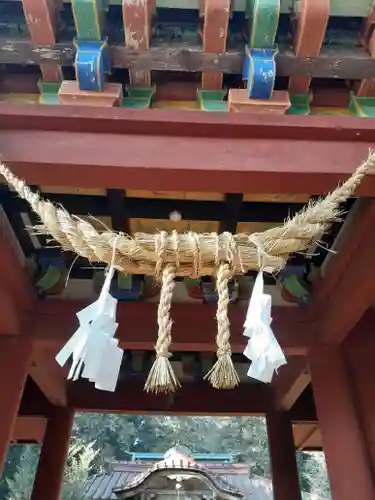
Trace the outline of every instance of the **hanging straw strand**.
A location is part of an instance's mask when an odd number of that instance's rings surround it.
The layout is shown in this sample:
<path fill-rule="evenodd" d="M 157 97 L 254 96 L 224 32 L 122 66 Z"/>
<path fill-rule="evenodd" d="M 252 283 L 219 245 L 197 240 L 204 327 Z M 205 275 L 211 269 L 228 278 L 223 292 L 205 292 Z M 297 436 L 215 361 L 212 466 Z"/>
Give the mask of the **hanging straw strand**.
<path fill-rule="evenodd" d="M 220 262 L 217 275 L 218 305 L 216 317 L 217 318 L 218 332 L 216 337 L 217 349 L 217 360 L 215 364 L 204 378 L 209 380 L 212 386 L 217 389 L 232 389 L 238 385 L 240 381 L 231 357 L 230 334 L 230 324 L 228 316 L 229 293 L 228 286 L 231 275 L 230 265 L 226 262 Z"/>
<path fill-rule="evenodd" d="M 181 386 L 174 372 L 171 364 L 169 360 L 170 356 L 169 348 L 172 342 L 171 330 L 173 325 L 170 315 L 170 311 L 175 283 L 174 281 L 176 270 L 175 266 L 171 265 L 167 265 L 163 270 L 162 279 L 162 285 L 158 310 L 158 336 L 155 348 L 156 354 L 156 358 L 148 376 L 145 386 L 145 391 L 155 393 L 169 393 L 173 392 Z"/>

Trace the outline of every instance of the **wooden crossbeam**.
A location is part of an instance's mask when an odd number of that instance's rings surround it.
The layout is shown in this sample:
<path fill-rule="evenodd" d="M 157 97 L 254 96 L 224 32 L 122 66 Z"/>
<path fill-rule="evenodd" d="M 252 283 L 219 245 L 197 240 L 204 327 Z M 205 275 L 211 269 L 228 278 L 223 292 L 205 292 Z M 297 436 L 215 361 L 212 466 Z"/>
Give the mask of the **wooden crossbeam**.
<path fill-rule="evenodd" d="M 297 16 L 296 27 L 294 41 L 294 49 L 297 56 L 302 57 L 318 57 L 323 43 L 330 12 L 330 0 L 302 0 L 299 5 L 299 12 Z M 307 77 L 293 76 L 289 82 L 289 91 L 295 94 L 303 94 L 308 92 L 311 78 Z"/>
<path fill-rule="evenodd" d="M 215 314 L 216 310 L 215 306 L 184 303 L 177 303 L 172 306 L 171 314 L 174 322 L 172 335 L 173 339 L 172 350 L 177 351 L 216 352 L 215 340 L 216 330 Z M 47 301 L 39 302 L 35 309 L 35 315 L 30 335 L 42 345 L 61 345 L 68 340 L 77 327 L 76 312 L 84 307 L 85 303 L 77 301 L 57 300 L 51 299 Z M 156 320 L 157 304 L 142 302 L 131 303 L 121 302 L 117 308 L 117 319 L 119 326 L 116 337 L 120 339 L 121 347 L 133 350 L 153 350 L 156 338 Z M 305 356 L 309 343 L 309 333 L 304 334 L 303 317 L 301 310 L 292 307 L 278 307 L 273 309 L 273 320 L 274 330 L 279 342 L 289 355 Z M 246 309 L 234 305 L 229 308 L 229 316 L 231 323 L 231 341 L 232 351 L 236 353 L 243 352 L 246 341 L 243 335 L 243 323 Z M 137 326 L 129 330 L 128 324 Z"/>
<path fill-rule="evenodd" d="M 368 51 L 371 58 L 375 59 L 375 34 L 374 30 L 375 22 L 375 0 L 372 6 L 367 17 L 364 21 L 360 35 L 360 39 L 363 44 Z M 357 95 L 361 97 L 373 97 L 375 94 L 375 80 L 372 74 L 372 78 L 365 78 L 360 81 L 357 88 Z"/>
<path fill-rule="evenodd" d="M 140 414 L 208 415 L 212 416 L 264 414 L 273 409 L 273 401 L 269 386 L 262 384 L 253 384 L 239 386 L 232 390 L 223 391 L 218 391 L 205 382 L 185 384 L 173 395 L 157 395 L 149 394 L 144 391 L 143 384 L 135 381 L 125 384 L 119 383 L 115 393 L 97 391 L 94 386 L 83 381 L 78 381 L 68 387 L 68 404 L 75 408 L 77 412 L 84 411 L 90 412 Z"/>
<path fill-rule="evenodd" d="M 152 46 L 149 50 L 137 49 L 119 45 L 110 45 L 109 50 L 112 67 L 117 68 L 128 68 L 132 71 L 139 71 L 164 70 L 182 72 L 216 72 L 228 74 L 241 74 L 243 61 L 243 47 L 239 47 L 220 54 L 205 52 L 201 47 L 194 45 L 179 46 L 173 45 Z M 289 48 L 281 46 L 276 57 L 277 76 L 300 76 L 316 78 L 363 79 L 375 77 L 375 61 L 363 47 L 349 49 L 336 47 L 328 47 L 321 50 L 318 57 L 298 56 Z M 0 64 L 40 65 L 45 61 L 54 61 L 62 66 L 74 66 L 75 49 L 72 43 L 62 42 L 52 45 L 47 45 L 36 47 L 29 41 L 22 39 L 0 39 Z"/>
<path fill-rule="evenodd" d="M 321 117 L 260 115 L 255 117 L 226 113 L 191 113 L 187 111 L 93 109 L 77 107 L 73 116 L 69 108 L 54 106 L 17 106 L 0 104 L 0 148 L 3 158 L 15 172 L 30 184 L 72 187 L 221 192 L 242 193 L 244 189 L 256 193 L 323 193 L 333 189 L 341 181 L 349 176 L 368 154 L 368 148 L 373 145 L 373 120 L 344 117 Z M 370 196 L 375 194 L 375 176 L 369 175 L 360 186 L 357 193 Z M 277 136 L 277 143 L 271 138 Z M 317 163 L 316 158 L 324 159 Z"/>
<path fill-rule="evenodd" d="M 56 38 L 55 36 L 59 10 L 62 4 L 61 0 L 22 0 L 22 4 L 32 43 L 37 46 L 52 45 L 56 45 Z M 58 61 L 48 60 L 41 62 L 41 69 L 44 82 L 58 82 L 62 80 L 62 70 Z"/>

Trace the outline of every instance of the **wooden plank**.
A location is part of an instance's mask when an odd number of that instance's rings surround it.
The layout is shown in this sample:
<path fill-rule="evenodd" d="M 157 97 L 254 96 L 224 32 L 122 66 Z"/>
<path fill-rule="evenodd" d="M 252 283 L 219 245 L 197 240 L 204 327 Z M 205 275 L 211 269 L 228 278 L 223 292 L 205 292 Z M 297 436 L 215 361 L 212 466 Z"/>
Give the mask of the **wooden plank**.
<path fill-rule="evenodd" d="M 141 0 L 137 1 L 131 0 L 123 0 L 122 4 L 123 12 L 123 20 L 125 36 L 125 44 L 126 48 L 136 50 L 147 50 L 150 48 L 151 28 L 151 22 L 154 11 L 156 8 L 155 2 L 150 0 Z M 139 87 L 149 87 L 151 84 L 151 76 L 150 71 L 130 69 L 129 74 L 130 84 Z"/>
<path fill-rule="evenodd" d="M 106 413 L 148 414 L 199 415 L 209 416 L 242 415 L 261 415 L 273 409 L 272 398 L 269 386 L 261 384 L 241 385 L 232 390 L 225 391 L 223 398 L 223 392 L 212 388 L 209 384 L 202 382 L 184 384 L 174 395 L 155 395 L 144 392 L 143 383 L 134 382 L 130 383 L 119 383 L 115 393 L 104 392 L 96 390 L 93 384 L 89 384 L 82 381 L 78 381 L 68 387 L 68 404 L 75 408 L 77 412 L 84 411 Z"/>
<path fill-rule="evenodd" d="M 367 155 L 369 147 L 373 146 L 374 138 L 365 141 L 365 132 L 361 138 L 364 142 L 343 142 L 349 131 L 342 128 L 331 131 L 343 139 L 329 140 L 329 126 L 325 129 L 327 136 L 319 140 L 319 136 L 325 128 L 316 127 L 314 140 L 285 139 L 288 130 L 278 129 L 279 138 L 275 147 L 270 135 L 266 138 L 259 138 L 262 132 L 260 124 L 270 122 L 270 116 L 257 114 L 256 121 L 245 115 L 247 121 L 244 129 L 236 128 L 240 134 L 247 130 L 250 137 L 236 139 L 219 137 L 208 140 L 200 126 L 196 126 L 194 134 L 201 130 L 202 137 L 155 135 L 127 135 L 123 134 L 22 130 L 1 130 L 0 135 L 0 148 L 3 158 L 16 174 L 25 179 L 29 184 L 72 185 L 76 187 L 133 189 L 200 190 L 241 193 L 246 185 L 255 192 L 284 193 L 305 191 L 307 187 L 312 194 L 323 193 L 334 188 L 338 182 L 348 177 Z M 368 175 L 357 192 L 366 195 L 375 195 L 375 176 Z M 173 123 L 173 112 L 150 110 L 153 120 L 166 118 L 170 120 L 164 133 Z M 328 124 L 351 122 L 351 118 L 318 117 Z M 372 126 L 372 120 L 353 119 L 352 125 L 356 128 L 359 120 Z M 278 116 L 289 121 L 284 125 L 301 122 L 289 116 Z M 288 134 L 296 136 L 296 131 L 291 127 Z M 21 106 L 13 106 L 18 112 L 25 109 Z M 272 126 L 263 128 L 263 132 L 273 130 Z M 182 125 L 187 133 L 188 124 L 184 121 Z M 232 136 L 236 126 L 227 130 Z M 120 114 L 128 115 L 127 110 L 119 110 Z M 325 158 L 322 162 L 316 162 L 316 157 Z M 304 131 L 298 130 L 297 137 L 302 135 Z M 77 116 L 81 108 L 75 106 Z M 162 123 L 155 123 L 160 131 Z M 146 119 L 145 109 L 141 117 Z M 27 118 L 23 116 L 24 128 Z M 313 117 L 302 117 L 312 121 Z M 248 126 L 254 122 L 254 129 Z"/>
<path fill-rule="evenodd" d="M 316 57 L 319 55 L 323 42 L 330 13 L 330 0 L 300 0 L 299 13 L 297 13 L 297 22 L 294 40 L 294 49 L 297 56 L 302 57 Z M 308 77 L 303 77 L 295 76 L 290 79 L 289 84 L 289 89 L 292 94 L 303 94 L 308 92 L 311 79 Z"/>
<path fill-rule="evenodd" d="M 172 305 L 173 331 L 173 338 L 172 351 L 215 352 L 216 348 L 215 339 L 217 327 L 215 321 L 216 306 L 186 303 L 176 303 Z M 77 327 L 76 313 L 85 306 L 86 302 L 76 301 L 66 301 L 50 299 L 44 302 L 39 302 L 34 310 L 33 325 L 30 331 L 31 337 L 42 345 L 50 345 L 52 350 L 67 341 Z M 156 335 L 156 320 L 157 304 L 144 302 L 130 303 L 123 302 L 118 304 L 117 313 L 117 320 L 119 325 L 116 336 L 120 339 L 121 347 L 132 350 L 154 350 Z M 287 353 L 293 355 L 305 355 L 309 345 L 310 336 L 304 325 L 302 312 L 298 308 L 284 307 L 274 307 L 273 312 L 273 319 L 274 331 L 280 344 Z M 243 352 L 246 342 L 243 333 L 243 323 L 245 312 L 245 308 L 237 306 L 229 306 L 229 316 L 231 324 L 231 344 L 233 353 Z M 126 325 L 137 324 L 137 329 L 132 333 Z"/>
<path fill-rule="evenodd" d="M 58 22 L 59 12 L 61 5 L 61 0 L 22 0 L 22 4 L 32 43 L 38 46 L 49 45 L 54 45 L 56 41 L 55 33 Z M 51 60 L 42 61 L 41 68 L 44 82 L 59 82 L 63 78 L 61 66 L 58 62 Z"/>
<path fill-rule="evenodd" d="M 192 45 L 168 45 L 152 46 L 149 50 L 133 49 L 118 45 L 112 45 L 109 50 L 113 68 L 128 68 L 138 71 L 147 71 L 151 70 L 168 71 L 197 72 L 205 71 L 218 72 L 229 74 L 238 74 L 242 73 L 243 52 L 242 48 L 219 54 L 213 54 L 203 51 L 200 47 Z M 277 76 L 304 76 L 312 78 L 329 78 L 352 79 L 375 77 L 375 62 L 364 48 L 349 49 L 329 47 L 322 49 L 318 57 L 298 57 L 289 49 L 280 47 L 280 51 L 276 57 Z M 0 39 L 0 64 L 11 64 L 38 65 L 46 61 L 55 61 L 64 66 L 73 66 L 75 50 L 71 43 L 59 43 L 55 45 L 46 45 L 42 47 L 35 47 L 29 41 L 22 39 Z"/>
<path fill-rule="evenodd" d="M 222 53 L 226 53 L 226 48 L 229 22 L 231 5 L 231 0 L 204 0 L 204 15 L 203 38 L 203 50 L 207 53 L 212 53 L 216 55 Z M 202 75 L 202 89 L 215 90 L 222 88 L 223 74 L 218 72 L 204 72 Z"/>

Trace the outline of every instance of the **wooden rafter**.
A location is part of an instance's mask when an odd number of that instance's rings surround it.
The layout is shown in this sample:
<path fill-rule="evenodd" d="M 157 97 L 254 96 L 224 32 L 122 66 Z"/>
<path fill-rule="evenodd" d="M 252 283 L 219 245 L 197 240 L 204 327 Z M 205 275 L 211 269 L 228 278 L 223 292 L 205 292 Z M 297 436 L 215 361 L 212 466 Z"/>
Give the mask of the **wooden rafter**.
<path fill-rule="evenodd" d="M 216 333 L 215 306 L 197 304 L 177 303 L 172 306 L 173 330 L 173 342 L 172 349 L 175 351 L 216 352 L 215 337 Z M 48 344 L 61 346 L 74 332 L 77 326 L 76 312 L 84 307 L 84 303 L 77 301 L 50 300 L 39 303 L 35 310 L 34 325 L 30 333 L 34 340 L 44 345 Z M 123 302 L 118 304 L 117 311 L 117 319 L 119 326 L 116 336 L 120 339 L 120 343 L 123 348 L 134 350 L 153 350 L 156 337 L 156 304 L 144 302 L 130 303 Z M 279 341 L 288 354 L 295 355 L 305 355 L 308 347 L 309 335 L 304 333 L 303 318 L 299 309 L 287 307 L 278 307 L 273 310 L 273 321 L 275 333 Z M 246 340 L 243 334 L 243 323 L 246 309 L 233 305 L 229 310 L 229 316 L 231 323 L 231 344 L 233 352 L 243 352 Z M 129 331 L 128 324 L 137 326 Z"/>
<path fill-rule="evenodd" d="M 119 383 L 115 393 L 110 393 L 98 391 L 90 384 L 79 381 L 70 386 L 68 390 L 68 403 L 78 412 L 82 410 L 92 412 L 111 413 L 148 414 L 160 414 L 221 415 L 237 415 L 264 414 L 273 409 L 272 393 L 269 386 L 261 384 L 242 385 L 232 390 L 226 390 L 223 398 L 223 392 L 212 388 L 208 383 L 197 383 L 185 384 L 173 395 L 155 395 L 144 392 L 142 383 L 135 382 L 123 384 Z"/>
<path fill-rule="evenodd" d="M 58 19 L 58 15 L 62 2 L 61 0 L 22 0 L 22 4 L 31 38 L 33 43 L 38 46 L 52 45 L 56 45 L 56 27 Z M 62 80 L 62 70 L 58 61 L 51 60 L 47 60 L 40 64 L 44 82 L 58 82 Z"/>
<path fill-rule="evenodd" d="M 302 0 L 299 5 L 299 14 L 296 23 L 296 29 L 294 41 L 294 47 L 296 55 L 300 57 L 318 57 L 323 43 L 330 12 L 330 0 Z M 311 79 L 308 77 L 295 76 L 290 79 L 289 86 L 290 93 L 300 94 L 308 92 Z"/>
<path fill-rule="evenodd" d="M 227 37 L 231 6 L 231 0 L 204 0 L 204 15 L 203 38 L 203 50 L 207 53 L 214 53 L 215 55 L 226 52 Z M 202 89 L 213 90 L 222 89 L 223 75 L 219 72 L 204 72 L 202 75 Z"/>
<path fill-rule="evenodd" d="M 136 50 L 147 50 L 150 48 L 151 31 L 151 24 L 152 18 L 155 13 L 156 5 L 155 1 L 151 0 L 143 0 L 135 2 L 131 0 L 123 0 L 122 4 L 123 8 L 123 19 L 125 35 L 125 45 L 127 49 Z M 142 87 L 147 87 L 151 85 L 151 75 L 149 71 L 145 70 L 130 69 L 129 76 L 131 85 Z"/>
<path fill-rule="evenodd" d="M 373 120 L 344 117 L 267 116 L 261 115 L 254 117 L 234 114 L 194 113 L 183 111 L 100 109 L 77 108 L 73 116 L 69 107 L 16 106 L 0 104 L 0 148 L 3 160 L 30 184 L 101 188 L 112 188 L 221 192 L 243 193 L 244 188 L 259 193 L 306 193 L 306 189 L 313 194 L 323 193 L 334 188 L 338 181 L 347 178 L 368 154 L 368 149 L 373 143 Z M 375 176 L 367 176 L 358 191 L 361 195 L 375 194 Z M 325 159 L 317 163 L 316 158 Z M 277 135 L 277 144 L 273 139 Z"/>

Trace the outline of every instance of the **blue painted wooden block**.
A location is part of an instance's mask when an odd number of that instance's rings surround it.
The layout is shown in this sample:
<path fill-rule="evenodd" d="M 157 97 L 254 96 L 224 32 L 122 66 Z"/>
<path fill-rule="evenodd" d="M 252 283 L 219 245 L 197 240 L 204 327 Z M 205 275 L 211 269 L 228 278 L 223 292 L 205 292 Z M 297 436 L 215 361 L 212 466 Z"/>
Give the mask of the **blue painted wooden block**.
<path fill-rule="evenodd" d="M 37 256 L 37 266 L 35 286 L 38 291 L 42 296 L 53 295 L 59 295 L 63 290 L 65 286 L 65 279 L 67 271 L 64 259 L 61 255 L 52 255 L 47 252 L 43 252 Z"/>
<path fill-rule="evenodd" d="M 112 282 L 110 292 L 114 298 L 115 298 L 119 301 L 136 301 L 140 300 L 142 289 L 143 281 L 141 276 L 135 275 L 130 275 L 118 274 Z"/>
<path fill-rule="evenodd" d="M 247 82 L 248 96 L 249 98 L 266 100 L 271 98 L 275 83 L 276 71 L 275 57 L 277 53 L 277 48 L 267 49 L 254 49 L 247 46 L 246 45 L 243 68 L 243 79 Z"/>
<path fill-rule="evenodd" d="M 105 75 L 110 73 L 110 65 L 107 40 L 95 41 L 84 41 L 75 39 L 75 45 L 77 49 L 75 62 L 76 74 L 80 90 L 89 91 L 103 91 L 105 79 Z"/>

